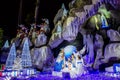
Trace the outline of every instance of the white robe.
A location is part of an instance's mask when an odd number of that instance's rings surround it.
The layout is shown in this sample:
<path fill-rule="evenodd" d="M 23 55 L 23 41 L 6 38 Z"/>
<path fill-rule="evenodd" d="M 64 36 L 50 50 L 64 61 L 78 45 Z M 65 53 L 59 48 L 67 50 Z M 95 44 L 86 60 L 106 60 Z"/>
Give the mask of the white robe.
<path fill-rule="evenodd" d="M 76 63 L 76 73 L 79 75 L 81 75 L 85 73 L 86 72 L 84 64 L 83 59 L 78 60 L 77 58 Z"/>

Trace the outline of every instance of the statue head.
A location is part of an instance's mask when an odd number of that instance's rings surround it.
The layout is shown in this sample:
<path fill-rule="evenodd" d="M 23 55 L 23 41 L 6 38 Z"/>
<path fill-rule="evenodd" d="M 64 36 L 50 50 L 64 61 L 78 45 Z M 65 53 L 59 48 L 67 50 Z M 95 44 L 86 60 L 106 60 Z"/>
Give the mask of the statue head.
<path fill-rule="evenodd" d="M 112 41 L 120 41 L 120 36 L 119 32 L 118 32 L 114 30 L 111 29 L 107 31 L 107 35 L 110 39 Z"/>

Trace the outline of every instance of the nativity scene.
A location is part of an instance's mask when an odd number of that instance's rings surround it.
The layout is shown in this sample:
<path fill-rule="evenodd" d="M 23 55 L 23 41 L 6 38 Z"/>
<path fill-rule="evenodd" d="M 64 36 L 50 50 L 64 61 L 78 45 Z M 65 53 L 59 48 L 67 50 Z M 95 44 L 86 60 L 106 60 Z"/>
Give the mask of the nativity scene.
<path fill-rule="evenodd" d="M 15 78 L 18 80 L 22 78 L 22 79 L 33 80 L 39 80 L 43 79 L 48 80 L 58 79 L 63 80 L 65 79 L 72 80 L 107 80 L 113 79 L 118 80 L 120 79 L 120 30 L 120 22 L 119 12 L 120 0 L 89 0 L 91 1 L 83 0 L 72 0 L 69 4 L 69 9 L 68 11 L 63 3 L 55 16 L 53 21 L 54 25 L 54 29 L 51 29 L 49 19 L 45 18 L 41 19 L 42 23 L 38 24 L 34 23 L 29 25 L 29 27 L 22 25 L 22 24 L 18 26 L 16 37 L 12 38 L 11 40 L 7 40 L 1 49 L 0 60 L 4 65 L 4 69 L 2 68 L 0 72 L 0 79 L 5 78 L 10 78 L 10 80 L 14 79 Z M 115 13 L 117 12 L 118 14 Z"/>

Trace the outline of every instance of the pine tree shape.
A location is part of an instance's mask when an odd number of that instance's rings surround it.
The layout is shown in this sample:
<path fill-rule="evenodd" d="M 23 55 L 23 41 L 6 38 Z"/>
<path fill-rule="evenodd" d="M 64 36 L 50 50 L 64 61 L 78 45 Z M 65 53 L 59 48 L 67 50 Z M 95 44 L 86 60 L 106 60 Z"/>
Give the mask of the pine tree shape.
<path fill-rule="evenodd" d="M 15 43 L 13 43 L 9 53 L 8 56 L 6 63 L 6 69 L 12 69 L 14 62 L 14 61 L 16 58 L 16 52 Z"/>
<path fill-rule="evenodd" d="M 68 11 L 65 9 L 64 8 L 63 15 L 66 16 L 67 16 Z"/>
<path fill-rule="evenodd" d="M 22 58 L 22 67 L 24 68 L 28 68 L 32 66 L 30 53 L 29 47 L 28 38 L 26 38 L 23 46 L 21 58 Z"/>
<path fill-rule="evenodd" d="M 102 24 L 102 28 L 110 27 L 108 25 L 108 23 L 106 17 L 102 14 L 101 17 Z"/>
<path fill-rule="evenodd" d="M 3 48 L 9 48 L 9 44 L 8 40 L 7 40 L 4 45 Z"/>
<path fill-rule="evenodd" d="M 66 16 L 67 16 L 68 11 L 66 9 L 64 3 L 62 3 L 63 15 Z"/>
<path fill-rule="evenodd" d="M 62 3 L 62 7 L 61 8 L 65 9 L 65 7 L 64 3 Z"/>

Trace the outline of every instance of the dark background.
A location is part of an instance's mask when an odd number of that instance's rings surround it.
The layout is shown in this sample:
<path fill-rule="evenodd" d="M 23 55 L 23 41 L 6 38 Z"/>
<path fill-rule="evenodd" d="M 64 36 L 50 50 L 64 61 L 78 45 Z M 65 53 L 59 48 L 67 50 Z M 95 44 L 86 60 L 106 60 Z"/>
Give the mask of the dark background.
<path fill-rule="evenodd" d="M 4 38 L 6 39 L 10 39 L 14 37 L 15 37 L 16 33 L 16 31 L 18 23 L 18 17 L 20 4 L 20 0 L 1 0 L 0 3 L 0 27 L 2 27 L 4 31 Z M 61 7 L 62 3 L 64 3 L 66 8 L 68 9 L 68 3 L 72 0 L 40 0 L 40 5 L 38 18 L 38 22 L 39 22 L 41 18 L 48 18 L 50 22 L 50 27 L 52 28 L 54 27 L 53 22 L 54 17 L 57 12 Z M 32 23 L 34 22 L 34 18 L 36 3 L 37 0 L 23 0 L 22 11 L 22 24 L 26 24 L 27 22 Z"/>

